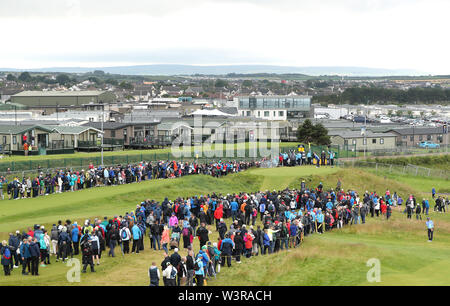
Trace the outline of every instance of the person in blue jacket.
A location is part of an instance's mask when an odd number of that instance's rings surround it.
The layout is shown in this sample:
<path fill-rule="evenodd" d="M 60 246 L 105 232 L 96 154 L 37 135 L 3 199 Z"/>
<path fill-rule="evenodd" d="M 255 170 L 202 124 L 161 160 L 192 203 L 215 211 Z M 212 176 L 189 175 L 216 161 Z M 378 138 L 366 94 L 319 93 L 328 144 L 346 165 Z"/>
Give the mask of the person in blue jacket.
<path fill-rule="evenodd" d="M 333 207 L 333 202 L 332 204 L 331 199 L 327 202 L 326 207 L 327 209 L 331 210 Z"/>
<path fill-rule="evenodd" d="M 137 224 L 134 224 L 132 228 L 133 243 L 132 248 L 132 252 L 133 254 L 136 250 L 136 253 L 139 253 L 140 248 L 139 243 L 140 239 L 142 234 L 140 229 Z"/>
<path fill-rule="evenodd" d="M 289 247 L 292 248 L 292 247 L 296 248 L 297 244 L 297 238 L 298 230 L 297 221 L 296 223 L 295 221 L 291 223 L 289 230 L 290 230 L 289 237 Z"/>
<path fill-rule="evenodd" d="M 238 203 L 233 199 L 234 200 L 230 203 L 231 209 L 232 220 L 234 221 L 236 218 L 238 207 Z"/>
<path fill-rule="evenodd" d="M 264 248 L 263 255 L 265 255 L 267 250 L 268 250 L 269 255 L 271 252 L 271 246 L 270 239 L 268 235 L 268 231 L 266 228 L 264 231 L 263 240 L 263 244 Z"/>
<path fill-rule="evenodd" d="M 73 227 L 71 231 L 72 244 L 73 244 L 74 255 L 78 255 L 79 253 L 79 237 L 80 235 L 78 227 L 76 222 L 71 226 Z"/>
<path fill-rule="evenodd" d="M 265 201 L 261 201 L 259 207 L 260 217 L 260 221 L 264 220 L 263 219 L 264 214 L 266 210 L 266 205 Z"/>
<path fill-rule="evenodd" d="M 321 209 L 319 209 L 317 215 L 316 214 L 317 225 L 317 229 L 318 233 L 323 234 L 323 229 L 324 215 L 322 213 Z"/>
<path fill-rule="evenodd" d="M 30 252 L 28 239 L 23 239 L 23 241 L 21 245 L 20 246 L 20 254 L 22 258 L 22 274 L 24 275 L 28 275 L 28 274 L 31 270 L 31 262 L 30 260 L 31 256 Z M 26 270 L 28 267 L 28 272 L 26 272 Z"/>
<path fill-rule="evenodd" d="M 40 249 L 39 244 L 37 238 L 33 238 L 33 240 L 30 236 L 29 240 L 30 244 L 29 248 L 31 257 L 31 274 L 37 276 L 39 276 L 39 267 Z"/>
<path fill-rule="evenodd" d="M 226 238 L 222 240 L 220 248 L 220 251 L 222 251 L 222 263 L 221 261 L 222 266 L 224 266 L 226 260 L 228 268 L 229 267 L 231 267 L 231 258 L 232 252 L 235 246 L 234 242 L 230 239 L 228 234 L 226 234 L 225 237 Z"/>
<path fill-rule="evenodd" d="M 194 267 L 195 268 L 195 265 L 199 266 L 197 267 L 199 268 L 195 269 L 196 285 L 199 286 L 203 286 L 204 284 L 204 279 L 206 275 L 205 270 L 205 266 L 204 266 L 202 258 L 198 257 L 197 258 Z"/>

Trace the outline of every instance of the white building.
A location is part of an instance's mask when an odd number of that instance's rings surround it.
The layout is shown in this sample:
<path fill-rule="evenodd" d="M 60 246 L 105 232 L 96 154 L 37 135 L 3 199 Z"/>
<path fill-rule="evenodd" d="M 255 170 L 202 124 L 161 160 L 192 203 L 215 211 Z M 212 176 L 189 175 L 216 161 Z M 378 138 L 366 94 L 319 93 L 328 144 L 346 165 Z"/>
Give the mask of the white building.
<path fill-rule="evenodd" d="M 250 117 L 268 120 L 284 120 L 309 117 L 311 112 L 311 96 L 241 96 L 234 99 L 238 108 L 238 115 L 244 117 Z"/>

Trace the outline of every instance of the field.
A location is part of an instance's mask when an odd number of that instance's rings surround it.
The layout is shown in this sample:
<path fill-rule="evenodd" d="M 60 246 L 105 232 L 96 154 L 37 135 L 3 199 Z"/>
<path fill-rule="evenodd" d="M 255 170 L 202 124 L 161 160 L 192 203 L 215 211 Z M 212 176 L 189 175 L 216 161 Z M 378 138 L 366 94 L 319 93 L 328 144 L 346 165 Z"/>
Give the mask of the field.
<path fill-rule="evenodd" d="M 215 280 L 208 281 L 209 285 L 372 285 L 366 281 L 366 274 L 369 269 L 366 265 L 367 260 L 375 257 L 381 261 L 381 281 L 379 285 L 450 285 L 450 262 L 448 255 L 450 248 L 450 216 L 431 213 L 436 225 L 435 241 L 427 243 L 424 221 L 408 220 L 396 210 L 389 222 L 381 218 L 368 219 L 367 224 L 348 227 L 321 235 L 308 236 L 301 247 L 273 255 L 243 259 L 241 266 L 234 263 L 231 269 L 224 268 Z M 308 186 L 315 186 L 322 181 L 327 188 L 336 186 L 337 178 L 341 179 L 344 189 L 354 189 L 360 192 L 376 190 L 382 194 L 388 187 L 391 192 L 396 191 L 403 196 L 412 193 L 430 197 L 429 183 L 422 185 L 418 182 L 405 179 L 382 177 L 361 170 L 330 168 L 298 167 L 294 168 L 256 169 L 218 179 L 205 176 L 193 176 L 170 180 L 158 180 L 123 186 L 105 187 L 32 199 L 0 202 L 0 239 L 6 239 L 9 232 L 23 229 L 36 223 L 43 224 L 48 228 L 58 220 L 72 219 L 81 222 L 90 218 L 118 215 L 132 210 L 145 198 L 162 199 L 204 194 L 214 192 L 225 193 L 299 187 L 301 179 L 305 179 Z M 147 271 L 153 260 L 159 265 L 163 258 L 162 251 L 149 250 L 148 237 L 145 241 L 145 251 L 140 254 L 120 255 L 120 247 L 116 247 L 116 258 L 102 256 L 101 265 L 96 267 L 97 272 L 82 274 L 80 283 L 68 283 L 65 275 L 70 268 L 52 258 L 52 265 L 40 268 L 40 277 L 21 276 L 19 269 L 15 269 L 10 277 L 0 276 L 0 285 L 148 285 Z M 218 238 L 212 227 L 213 234 L 209 236 L 213 242 Z M 198 240 L 195 239 L 194 249 L 198 251 Z"/>

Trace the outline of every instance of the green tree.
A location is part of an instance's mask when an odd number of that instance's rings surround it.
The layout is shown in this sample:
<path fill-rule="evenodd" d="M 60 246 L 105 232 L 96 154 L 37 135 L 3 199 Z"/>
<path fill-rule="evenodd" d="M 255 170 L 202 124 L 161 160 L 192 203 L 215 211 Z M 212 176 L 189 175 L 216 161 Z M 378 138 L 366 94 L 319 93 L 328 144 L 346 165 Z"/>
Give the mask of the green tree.
<path fill-rule="evenodd" d="M 328 130 L 320 123 L 313 125 L 310 119 L 306 119 L 303 124 L 298 127 L 297 132 L 297 138 L 299 142 L 307 143 L 311 143 L 319 145 L 330 145 L 331 143 L 330 137 L 328 134 Z"/>
<path fill-rule="evenodd" d="M 97 84 L 97 85 L 102 83 L 100 79 L 97 77 L 89 77 L 88 79 L 89 81 L 94 83 Z"/>
<path fill-rule="evenodd" d="M 119 85 L 120 88 L 128 90 L 132 90 L 134 87 L 131 83 L 124 81 L 122 81 Z"/>
<path fill-rule="evenodd" d="M 242 83 L 242 87 L 246 87 L 248 88 L 253 86 L 253 82 L 250 80 L 244 80 Z"/>
<path fill-rule="evenodd" d="M 401 116 L 403 115 L 403 111 L 401 110 L 397 110 L 396 113 L 396 115 L 400 117 Z"/>
<path fill-rule="evenodd" d="M 66 74 L 60 74 L 56 76 L 56 81 L 61 85 L 66 85 L 70 83 L 70 77 Z"/>
<path fill-rule="evenodd" d="M 17 77 L 11 74 L 8 74 L 6 79 L 8 80 L 6 81 L 17 81 Z"/>
<path fill-rule="evenodd" d="M 320 123 L 319 123 L 314 126 L 313 135 L 313 143 L 317 144 L 318 145 L 327 145 L 327 146 L 331 144 L 331 140 L 329 135 L 328 134 L 328 130 Z"/>
<path fill-rule="evenodd" d="M 31 82 L 33 78 L 31 76 L 29 72 L 23 72 L 19 75 L 18 79 L 19 81 L 26 82 Z"/>
<path fill-rule="evenodd" d="M 215 82 L 214 86 L 217 88 L 222 87 L 227 87 L 228 85 L 228 84 L 225 80 L 219 79 L 218 78 Z"/>
<path fill-rule="evenodd" d="M 392 117 L 393 113 L 393 110 L 388 110 L 387 116 L 388 115 L 390 117 Z"/>
<path fill-rule="evenodd" d="M 105 83 L 115 86 L 117 86 L 119 84 L 117 80 L 110 78 L 106 80 L 105 79 Z"/>
<path fill-rule="evenodd" d="M 313 142 L 313 138 L 314 126 L 311 121 L 312 120 L 306 119 L 303 124 L 298 127 L 297 132 L 297 137 L 298 141 L 305 143 L 308 143 Z"/>

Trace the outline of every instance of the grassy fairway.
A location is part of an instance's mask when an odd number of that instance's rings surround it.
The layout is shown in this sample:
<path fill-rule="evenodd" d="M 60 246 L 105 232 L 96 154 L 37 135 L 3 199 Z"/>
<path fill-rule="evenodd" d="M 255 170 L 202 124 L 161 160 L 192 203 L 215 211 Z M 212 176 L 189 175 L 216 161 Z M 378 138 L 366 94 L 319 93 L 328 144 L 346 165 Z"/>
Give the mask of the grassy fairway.
<path fill-rule="evenodd" d="M 321 235 L 307 236 L 302 247 L 273 255 L 244 259 L 241 265 L 233 264 L 231 269 L 224 268 L 215 280 L 210 281 L 208 285 L 367 285 L 366 274 L 369 269 L 366 265 L 367 259 L 375 257 L 381 260 L 381 285 L 416 284 L 449 284 L 450 261 L 448 255 L 450 248 L 450 219 L 445 215 L 433 215 L 437 229 L 434 243 L 427 243 L 424 221 L 407 221 L 405 216 L 396 211 L 389 222 L 383 219 L 369 219 L 367 224 L 348 227 Z M 32 199 L 0 202 L 0 238 L 5 239 L 8 232 L 27 227 L 36 223 L 45 224 L 47 228 L 58 220 L 68 219 L 82 221 L 86 218 L 109 216 L 134 210 L 136 204 L 146 198 L 161 200 L 166 196 L 171 198 L 211 193 L 226 193 L 298 187 L 302 178 L 307 181 L 308 186 L 316 186 L 321 180 L 326 188 L 335 187 L 338 177 L 342 181 L 344 189 L 354 188 L 360 192 L 376 190 L 381 193 L 388 188 L 401 194 L 420 191 L 417 186 L 353 169 L 299 167 L 295 168 L 255 169 L 218 179 L 205 176 L 192 176 L 179 179 L 154 181 L 115 187 L 105 187 Z M 81 283 L 67 283 L 66 274 L 70 268 L 51 259 L 52 265 L 40 269 L 40 277 L 24 276 L 15 268 L 11 277 L 0 276 L 0 285 L 148 285 L 147 270 L 153 260 L 159 265 L 163 258 L 162 251 L 149 251 L 149 241 L 146 237 L 144 253 L 121 256 L 119 246 L 116 250 L 116 258 L 102 257 L 102 264 L 96 267 L 97 273 L 81 274 Z M 209 236 L 213 242 L 218 238 L 212 227 L 213 234 Z M 198 239 L 193 247 L 198 251 Z"/>
<path fill-rule="evenodd" d="M 441 178 L 424 177 L 398 174 L 391 174 L 387 173 L 386 176 L 387 178 L 401 182 L 415 187 L 416 190 L 421 192 L 425 196 L 430 197 L 433 186 L 435 188 L 437 193 L 450 193 L 450 185 L 449 181 Z"/>

